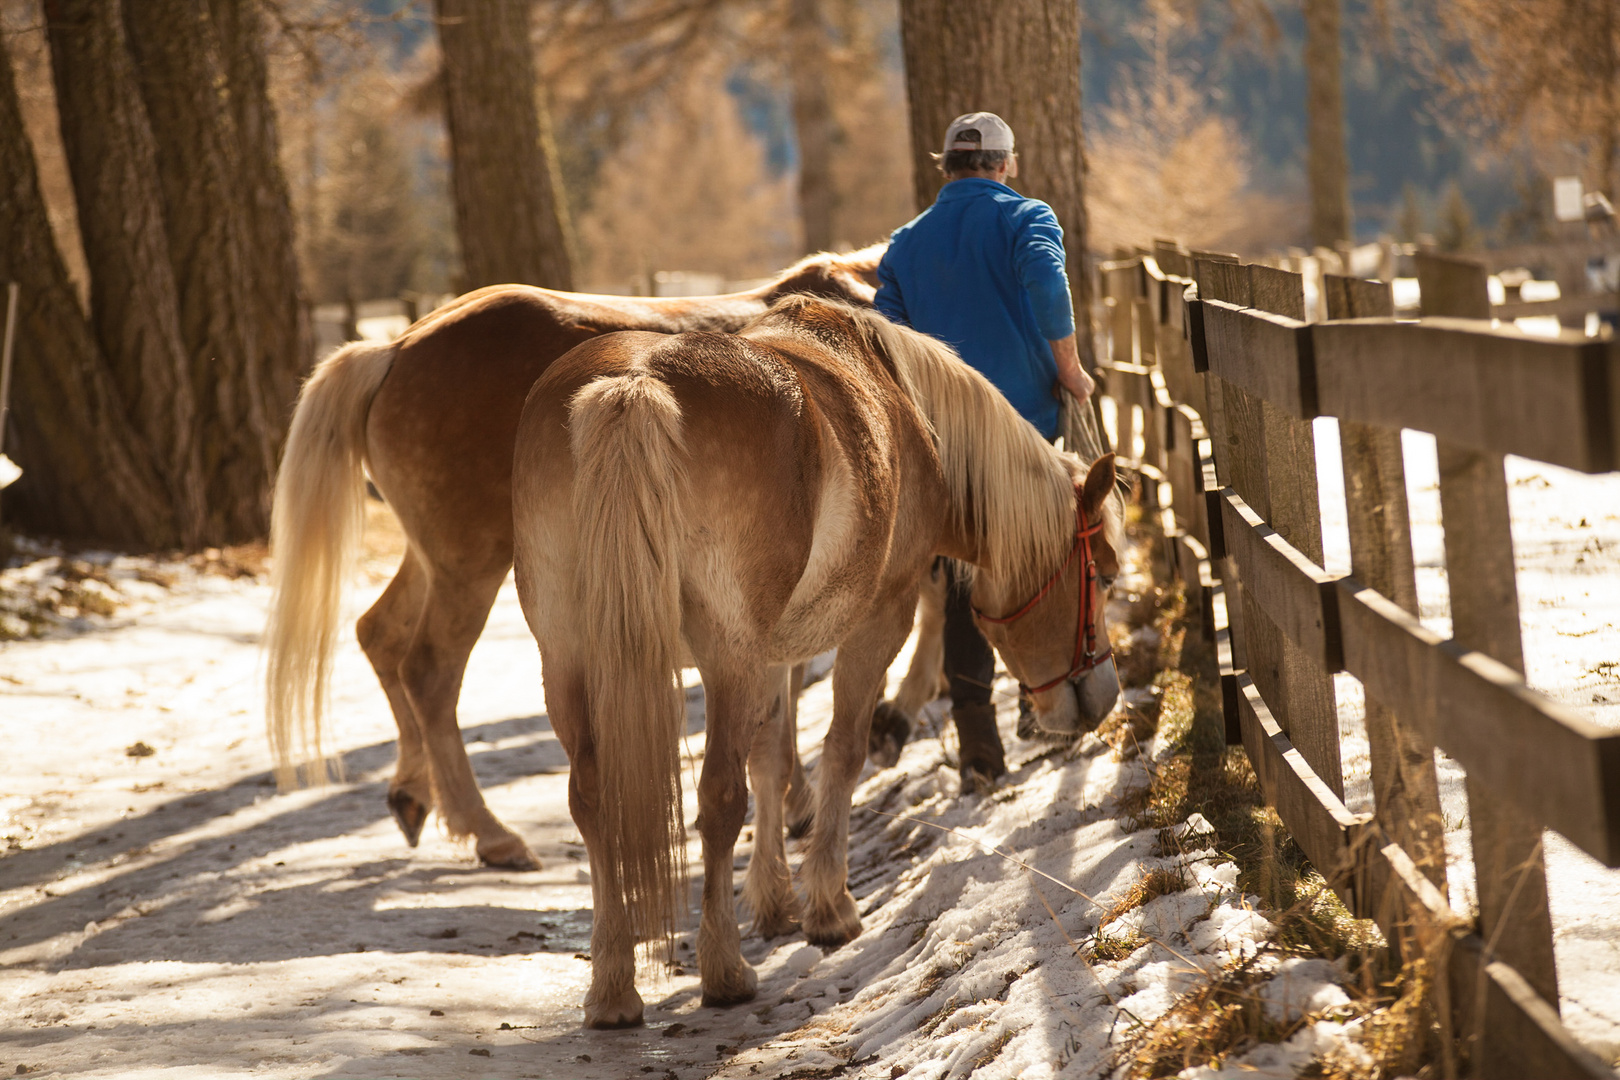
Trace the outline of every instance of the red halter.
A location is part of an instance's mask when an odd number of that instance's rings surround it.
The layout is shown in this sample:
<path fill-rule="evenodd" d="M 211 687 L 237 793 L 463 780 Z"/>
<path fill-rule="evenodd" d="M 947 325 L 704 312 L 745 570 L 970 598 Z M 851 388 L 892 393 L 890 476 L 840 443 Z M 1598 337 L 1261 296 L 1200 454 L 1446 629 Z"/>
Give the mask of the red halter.
<path fill-rule="evenodd" d="M 1068 672 L 1036 687 L 1022 687 L 1028 693 L 1040 693 L 1092 670 L 1111 657 L 1111 647 L 1105 640 L 1103 649 L 1098 652 L 1096 637 L 1096 607 L 1101 595 L 1098 571 L 1092 548 L 1092 538 L 1100 532 L 1103 526 L 1101 519 L 1094 523 L 1088 522 L 1077 487 L 1076 494 L 1076 530 L 1074 542 L 1065 560 L 1035 595 L 1012 614 L 1000 617 L 987 616 L 974 606 L 973 613 L 979 619 L 988 623 L 1009 624 L 1026 615 L 1045 598 L 1077 556 L 1083 551 L 1084 568 L 1079 587 L 1079 604 L 1080 612 L 1073 663 Z"/>

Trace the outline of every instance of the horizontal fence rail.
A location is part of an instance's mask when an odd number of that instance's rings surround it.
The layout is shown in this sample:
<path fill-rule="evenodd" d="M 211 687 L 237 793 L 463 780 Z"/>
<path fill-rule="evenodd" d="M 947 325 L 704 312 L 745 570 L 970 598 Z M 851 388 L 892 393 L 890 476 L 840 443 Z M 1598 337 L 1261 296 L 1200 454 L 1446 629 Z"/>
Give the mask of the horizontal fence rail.
<path fill-rule="evenodd" d="M 1117 445 L 1157 494 L 1170 560 L 1218 656 L 1228 741 L 1243 745 L 1269 800 L 1303 851 L 1357 916 L 1375 919 L 1394 949 L 1443 959 L 1442 1002 L 1477 1076 L 1616 1076 L 1561 1025 L 1540 841 L 1551 828 L 1609 867 L 1620 866 L 1620 737 L 1526 685 L 1502 457 L 1508 453 L 1594 474 L 1620 468 L 1620 349 L 1606 340 L 1534 337 L 1494 324 L 1483 266 L 1417 254 L 1423 318 L 1398 320 L 1388 284 L 1323 274 L 1315 286 L 1322 319 L 1307 321 L 1305 280 L 1297 273 L 1159 243 L 1101 267 L 1097 325 L 1109 358 L 1098 364 L 1103 394 L 1115 402 Z M 1419 622 L 1399 434 L 1406 427 L 1436 436 L 1455 637 L 1443 639 Z M 1465 769 L 1479 913 L 1469 918 L 1451 909 L 1433 750 L 1438 746 Z M 1324 415 L 1339 420 L 1351 533 L 1351 574 L 1325 572 L 1311 420 Z M 1358 815 L 1345 806 L 1333 674 L 1353 673 L 1365 686 L 1375 811 Z"/>

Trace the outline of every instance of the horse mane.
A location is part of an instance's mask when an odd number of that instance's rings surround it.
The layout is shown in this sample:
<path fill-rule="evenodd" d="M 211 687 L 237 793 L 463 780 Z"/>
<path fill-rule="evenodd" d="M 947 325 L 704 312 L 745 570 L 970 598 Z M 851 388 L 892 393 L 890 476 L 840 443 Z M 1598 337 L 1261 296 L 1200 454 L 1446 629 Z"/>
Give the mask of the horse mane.
<path fill-rule="evenodd" d="M 966 363 L 944 342 L 893 323 L 876 311 L 804 297 L 780 300 L 760 322 L 779 312 L 797 324 L 794 314 L 815 304 L 837 310 L 876 353 L 889 359 L 898 382 L 931 426 L 951 501 L 964 528 L 970 531 L 984 568 L 1012 583 L 1040 582 L 1062 560 L 1074 538 L 1076 485 L 1084 479 L 1089 463 L 1046 442 L 983 375 Z M 1111 500 L 1103 512 L 1109 541 L 1117 546 L 1123 533 L 1119 512 Z"/>
<path fill-rule="evenodd" d="M 784 270 L 760 289 L 770 301 L 774 301 L 791 294 L 812 294 L 859 305 L 869 305 L 874 301 L 877 285 L 876 269 L 887 246 L 886 240 L 852 252 L 820 252 L 806 256 Z"/>

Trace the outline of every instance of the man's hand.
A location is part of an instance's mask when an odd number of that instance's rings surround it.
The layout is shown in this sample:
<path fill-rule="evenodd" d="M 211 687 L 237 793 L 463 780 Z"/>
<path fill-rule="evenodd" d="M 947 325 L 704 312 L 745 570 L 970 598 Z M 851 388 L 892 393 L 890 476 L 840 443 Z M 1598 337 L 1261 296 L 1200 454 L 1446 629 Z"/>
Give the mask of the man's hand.
<path fill-rule="evenodd" d="M 1071 334 L 1067 337 L 1050 342 L 1057 367 L 1059 384 L 1070 391 L 1080 403 L 1087 401 L 1095 389 L 1094 381 L 1079 363 L 1076 336 Z"/>

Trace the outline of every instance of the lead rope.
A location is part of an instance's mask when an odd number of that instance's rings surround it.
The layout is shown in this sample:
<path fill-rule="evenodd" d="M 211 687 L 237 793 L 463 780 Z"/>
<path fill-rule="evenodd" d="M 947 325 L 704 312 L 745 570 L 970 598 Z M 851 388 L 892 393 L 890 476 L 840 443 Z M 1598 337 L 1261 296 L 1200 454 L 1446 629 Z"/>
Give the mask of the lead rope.
<path fill-rule="evenodd" d="M 1077 454 L 1083 461 L 1094 462 L 1107 453 L 1098 420 L 1095 394 L 1083 406 L 1065 387 L 1061 391 L 1062 405 L 1060 427 L 1064 440 L 1065 449 Z"/>

